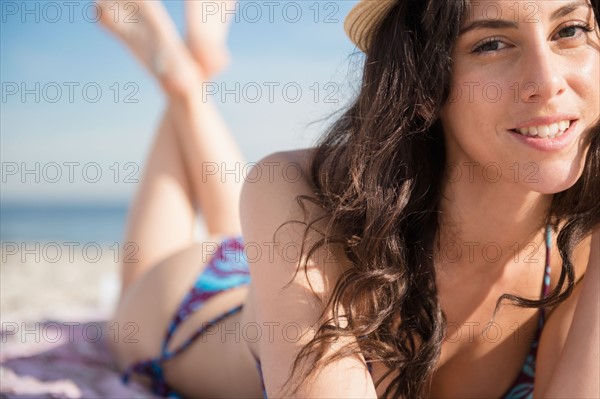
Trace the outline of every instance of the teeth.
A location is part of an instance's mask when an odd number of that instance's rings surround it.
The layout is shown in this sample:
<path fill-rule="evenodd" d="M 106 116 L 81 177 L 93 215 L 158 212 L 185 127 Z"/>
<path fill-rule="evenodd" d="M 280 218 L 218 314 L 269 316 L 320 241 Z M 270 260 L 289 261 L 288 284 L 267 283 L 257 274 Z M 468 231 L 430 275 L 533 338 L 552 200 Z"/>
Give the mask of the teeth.
<path fill-rule="evenodd" d="M 545 138 L 553 138 L 561 136 L 570 126 L 570 121 L 566 120 L 548 125 L 536 126 L 522 128 L 518 129 L 518 132 L 526 136 Z"/>
<path fill-rule="evenodd" d="M 561 121 L 558 123 L 559 129 L 559 130 L 563 131 L 567 130 L 570 124 L 570 122 L 568 121 Z"/>

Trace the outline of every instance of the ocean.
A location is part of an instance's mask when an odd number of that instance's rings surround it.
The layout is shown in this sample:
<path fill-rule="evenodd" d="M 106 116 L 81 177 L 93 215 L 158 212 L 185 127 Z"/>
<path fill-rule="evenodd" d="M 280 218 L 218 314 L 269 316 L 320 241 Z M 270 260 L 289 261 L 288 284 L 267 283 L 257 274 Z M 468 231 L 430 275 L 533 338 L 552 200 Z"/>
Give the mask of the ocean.
<path fill-rule="evenodd" d="M 10 203 L 2 203 L 0 207 L 0 241 L 5 242 L 92 242 L 100 244 L 111 244 L 122 241 L 124 235 L 128 204 L 61 204 L 45 205 Z"/>

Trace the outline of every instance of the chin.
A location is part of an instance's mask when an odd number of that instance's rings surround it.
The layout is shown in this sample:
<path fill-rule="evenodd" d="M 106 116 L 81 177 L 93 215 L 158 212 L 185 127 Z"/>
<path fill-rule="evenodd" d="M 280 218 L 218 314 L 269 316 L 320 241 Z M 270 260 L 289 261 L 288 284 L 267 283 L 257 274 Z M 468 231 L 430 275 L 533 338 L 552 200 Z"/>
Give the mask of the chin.
<path fill-rule="evenodd" d="M 572 165 L 569 165 L 569 167 L 565 167 L 558 170 L 556 168 L 552 169 L 547 169 L 543 172 L 540 170 L 538 174 L 538 178 L 526 183 L 530 188 L 532 190 L 542 194 L 556 194 L 567 190 L 574 186 L 580 178 L 583 171 L 583 167 L 578 170 Z"/>

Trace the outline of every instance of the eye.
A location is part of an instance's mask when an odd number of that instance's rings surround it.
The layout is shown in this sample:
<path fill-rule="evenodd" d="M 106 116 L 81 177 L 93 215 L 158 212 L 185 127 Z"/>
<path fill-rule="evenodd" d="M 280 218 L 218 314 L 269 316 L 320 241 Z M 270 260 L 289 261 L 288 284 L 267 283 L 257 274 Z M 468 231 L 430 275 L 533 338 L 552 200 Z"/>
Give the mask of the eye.
<path fill-rule="evenodd" d="M 558 32 L 559 39 L 568 38 L 576 38 L 581 36 L 594 30 L 590 25 L 584 22 L 575 22 L 570 25 L 565 27 Z M 580 32 L 578 35 L 578 31 Z"/>
<path fill-rule="evenodd" d="M 483 41 L 479 43 L 472 51 L 473 53 L 478 54 L 491 53 L 497 51 L 502 50 L 502 45 L 506 46 L 506 44 L 502 42 L 499 38 L 490 38 Z"/>

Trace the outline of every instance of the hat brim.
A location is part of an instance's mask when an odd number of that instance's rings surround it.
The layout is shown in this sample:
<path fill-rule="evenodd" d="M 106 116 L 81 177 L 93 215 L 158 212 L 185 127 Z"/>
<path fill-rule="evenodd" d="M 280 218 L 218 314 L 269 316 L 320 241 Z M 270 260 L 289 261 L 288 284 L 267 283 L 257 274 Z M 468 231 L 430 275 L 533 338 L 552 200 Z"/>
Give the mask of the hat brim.
<path fill-rule="evenodd" d="M 362 0 L 348 14 L 344 22 L 344 28 L 346 33 L 350 39 L 358 48 L 364 52 L 369 48 L 372 36 L 387 14 L 391 9 L 397 0 Z"/>

